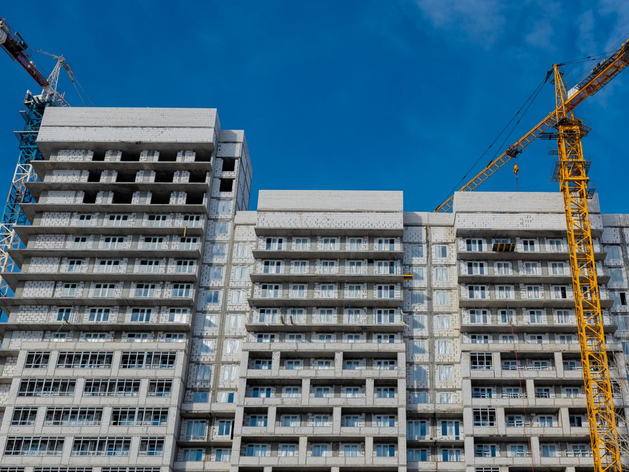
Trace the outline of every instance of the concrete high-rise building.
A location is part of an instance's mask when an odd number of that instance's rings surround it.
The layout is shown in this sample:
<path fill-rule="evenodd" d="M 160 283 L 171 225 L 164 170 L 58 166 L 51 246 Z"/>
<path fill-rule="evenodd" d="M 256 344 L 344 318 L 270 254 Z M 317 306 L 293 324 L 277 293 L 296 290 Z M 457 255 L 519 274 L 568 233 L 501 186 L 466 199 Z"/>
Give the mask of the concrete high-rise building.
<path fill-rule="evenodd" d="M 45 159 L 32 164 L 39 179 L 27 185 L 36 202 L 22 206 L 32 224 L 15 228 L 19 241 L 10 252 L 21 271 L 3 275 L 16 294 L 0 301 L 9 318 L 3 325 L 0 440 L 1 472 L 159 472 L 182 471 L 277 472 L 417 471 L 516 472 L 534 471 L 581 472 L 593 470 L 561 195 L 552 193 L 457 193 L 453 213 L 403 212 L 403 192 L 335 191 L 260 191 L 257 211 L 248 211 L 252 172 L 243 131 L 221 131 L 215 109 L 149 109 L 49 108 L 37 139 Z M 624 403 L 628 397 L 624 351 L 629 351 L 628 271 L 629 215 L 603 215 L 595 198 L 591 216 L 621 431 L 626 432 Z"/>

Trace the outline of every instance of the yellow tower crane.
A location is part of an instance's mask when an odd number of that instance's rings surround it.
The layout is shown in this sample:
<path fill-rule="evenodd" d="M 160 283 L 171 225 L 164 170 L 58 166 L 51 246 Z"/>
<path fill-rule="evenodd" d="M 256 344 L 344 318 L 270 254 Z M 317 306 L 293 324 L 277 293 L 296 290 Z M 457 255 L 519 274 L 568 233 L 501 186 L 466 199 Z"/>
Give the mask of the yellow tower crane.
<path fill-rule="evenodd" d="M 612 389 L 597 277 L 588 206 L 588 164 L 584 158 L 581 140 L 588 131 L 581 121 L 575 117 L 573 111 L 576 106 L 600 90 L 629 65 L 629 39 L 622 46 L 606 59 L 597 64 L 586 78 L 567 92 L 564 85 L 561 72 L 561 64 L 553 64 L 553 70 L 556 104 L 555 108 L 547 117 L 499 156 L 458 191 L 473 191 L 499 169 L 521 152 L 525 147 L 543 134 L 555 138 L 557 142 L 558 166 L 558 179 L 563 196 L 574 298 L 591 440 L 595 472 L 621 472 L 620 448 L 613 402 Z M 452 210 L 453 195 L 434 211 L 445 212 Z"/>

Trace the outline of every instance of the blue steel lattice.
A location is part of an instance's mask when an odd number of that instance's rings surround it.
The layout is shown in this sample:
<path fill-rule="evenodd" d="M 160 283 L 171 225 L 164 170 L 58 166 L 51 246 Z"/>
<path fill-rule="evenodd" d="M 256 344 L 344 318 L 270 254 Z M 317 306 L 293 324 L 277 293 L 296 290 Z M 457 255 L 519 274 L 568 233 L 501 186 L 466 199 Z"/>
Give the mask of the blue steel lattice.
<path fill-rule="evenodd" d="M 19 153 L 17 166 L 28 164 L 35 160 L 42 160 L 43 157 L 36 144 L 37 135 L 40 128 L 44 111 L 47 106 L 55 105 L 52 101 L 38 101 L 28 94 L 24 103 L 26 107 L 21 113 L 25 121 L 24 130 L 15 132 L 19 142 Z M 32 197 L 21 181 L 14 179 L 12 183 L 2 216 L 2 223 L 9 225 L 19 224 L 18 225 L 28 224 L 27 219 L 20 206 L 21 203 L 33 201 Z"/>

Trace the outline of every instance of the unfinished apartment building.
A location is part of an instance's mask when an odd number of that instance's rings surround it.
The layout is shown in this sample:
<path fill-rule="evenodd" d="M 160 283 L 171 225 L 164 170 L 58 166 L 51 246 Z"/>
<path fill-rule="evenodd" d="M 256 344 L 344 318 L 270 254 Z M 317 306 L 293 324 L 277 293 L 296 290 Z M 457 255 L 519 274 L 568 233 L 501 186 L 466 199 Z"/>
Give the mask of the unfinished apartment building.
<path fill-rule="evenodd" d="M 561 195 L 550 193 L 457 193 L 453 213 L 403 212 L 403 192 L 335 191 L 260 191 L 257 210 L 247 212 L 252 171 L 243 132 L 221 130 L 215 109 L 47 109 L 38 141 L 45 160 L 33 163 L 38 179 L 27 185 L 36 202 L 22 205 L 31 224 L 15 228 L 20 242 L 10 252 L 20 270 L 3 275 L 16 294 L 0 301 L 9 321 L 3 324 L 0 444 L 1 472 L 160 472 L 183 471 L 265 472 L 431 471 L 500 472 L 585 472 L 593 470 Z M 619 413 L 624 419 L 624 400 L 628 398 L 624 349 L 629 350 L 628 271 L 629 215 L 601 215 L 596 198 L 591 203 L 593 232 Z"/>

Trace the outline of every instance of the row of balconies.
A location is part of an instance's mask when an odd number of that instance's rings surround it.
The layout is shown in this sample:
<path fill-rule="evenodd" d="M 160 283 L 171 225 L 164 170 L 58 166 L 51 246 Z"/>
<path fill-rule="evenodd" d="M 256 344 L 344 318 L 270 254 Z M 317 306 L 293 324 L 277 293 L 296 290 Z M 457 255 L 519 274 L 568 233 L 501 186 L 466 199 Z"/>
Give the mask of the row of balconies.
<path fill-rule="evenodd" d="M 459 254 L 513 254 L 514 252 L 525 254 L 561 254 L 567 259 L 568 247 L 567 241 L 563 238 L 552 237 L 536 238 L 522 238 L 518 237 L 510 238 L 457 238 L 457 250 Z M 593 244 L 595 252 L 604 254 L 599 240 L 595 238 Z"/>
<path fill-rule="evenodd" d="M 463 284 L 460 288 L 460 296 L 459 305 L 466 307 L 480 307 L 503 306 L 518 307 L 545 306 L 559 308 L 569 308 L 574 306 L 572 287 L 568 285 L 522 285 L 498 285 L 494 286 L 484 285 L 467 285 Z M 600 286 L 600 293 L 601 306 L 609 308 L 614 304 L 605 286 Z"/>
<path fill-rule="evenodd" d="M 74 163 L 81 162 L 116 162 L 121 163 L 142 162 L 146 163 L 163 162 L 183 163 L 202 162 L 209 164 L 210 160 L 206 150 L 181 150 L 174 152 L 169 151 L 147 150 L 132 152 L 117 150 L 95 151 L 87 149 L 82 149 L 78 150 L 58 150 L 52 153 L 48 161 L 41 162 L 70 162 Z M 53 168 L 59 168 L 58 164 L 50 167 Z"/>
<path fill-rule="evenodd" d="M 521 282 L 572 283 L 571 270 L 568 262 L 557 262 L 549 261 L 539 262 L 518 260 L 512 262 L 499 262 L 489 263 L 485 261 L 459 261 L 458 281 L 464 283 L 476 282 L 497 283 Z M 606 272 L 601 262 L 597 266 L 597 274 L 599 283 L 607 283 L 610 277 Z"/>
<path fill-rule="evenodd" d="M 208 183 L 210 180 L 210 173 L 206 171 L 185 170 L 185 171 L 157 171 L 153 169 L 147 170 L 125 169 L 113 170 L 71 170 L 50 170 L 45 173 L 41 182 L 37 182 L 40 186 L 44 185 L 48 189 L 52 188 L 63 190 L 69 188 L 73 185 L 87 183 L 93 184 L 104 183 L 121 183 L 125 184 L 136 183 L 146 184 L 155 183 L 184 183 L 190 185 L 197 183 Z"/>
<path fill-rule="evenodd" d="M 42 282 L 26 281 L 22 287 L 17 290 L 13 302 L 23 304 L 29 303 L 25 299 L 51 302 L 59 305 L 66 304 L 60 300 L 68 299 L 72 300 L 81 299 L 83 303 L 90 303 L 96 305 L 118 300 L 122 298 L 126 298 L 136 301 L 140 304 L 155 305 L 167 299 L 169 304 L 178 305 L 177 301 L 190 302 L 194 300 L 196 290 L 194 284 L 190 283 L 136 283 L 127 284 L 123 282 L 109 283 L 93 283 L 86 287 L 82 282 L 74 283 L 69 283 L 49 281 L 47 286 L 41 287 Z"/>
<path fill-rule="evenodd" d="M 108 251 L 104 254 L 108 257 L 121 251 L 151 251 L 154 258 L 156 251 L 192 251 L 199 250 L 201 241 L 198 237 L 169 236 L 165 235 L 160 237 L 139 235 L 115 236 L 96 235 L 80 236 L 71 235 L 65 236 L 43 234 L 34 240 L 30 240 L 24 251 L 42 249 L 46 251 L 43 257 L 61 257 L 56 254 L 57 251 L 71 251 L 69 255 L 75 256 L 78 251 Z"/>
<path fill-rule="evenodd" d="M 555 332 L 576 332 L 577 320 L 573 310 L 567 310 L 555 309 L 550 312 L 545 309 L 534 309 L 530 310 L 524 309 L 501 309 L 497 310 L 485 309 L 468 309 L 463 312 L 462 319 L 462 332 L 475 332 L 486 331 L 489 326 L 491 332 L 511 332 L 513 328 L 525 328 L 530 331 Z M 615 331 L 616 323 L 613 317 L 604 311 L 602 320 L 607 331 Z"/>
<path fill-rule="evenodd" d="M 348 309 L 343 313 L 336 313 L 335 309 L 331 313 L 323 312 L 308 313 L 304 310 L 256 309 L 252 312 L 248 328 L 253 331 L 259 330 L 259 326 L 250 325 L 259 325 L 295 327 L 307 325 L 317 326 L 328 325 L 342 325 L 344 330 L 347 326 L 365 327 L 370 326 L 383 329 L 392 328 L 399 330 L 404 329 L 405 325 L 402 312 L 396 309 L 390 309 L 372 310 L 376 313 L 368 313 L 369 309 Z M 357 341 L 353 335 L 351 340 L 347 338 L 348 342 Z"/>
<path fill-rule="evenodd" d="M 293 236 L 290 240 L 286 237 L 274 237 L 262 236 L 258 238 L 258 249 L 266 251 L 287 251 L 300 252 L 307 251 L 324 251 L 328 252 L 333 251 L 358 252 L 370 251 L 385 252 L 401 252 L 402 248 L 401 237 L 362 237 L 348 236 L 344 237 L 336 236 L 319 236 L 315 238 L 300 236 Z"/>

